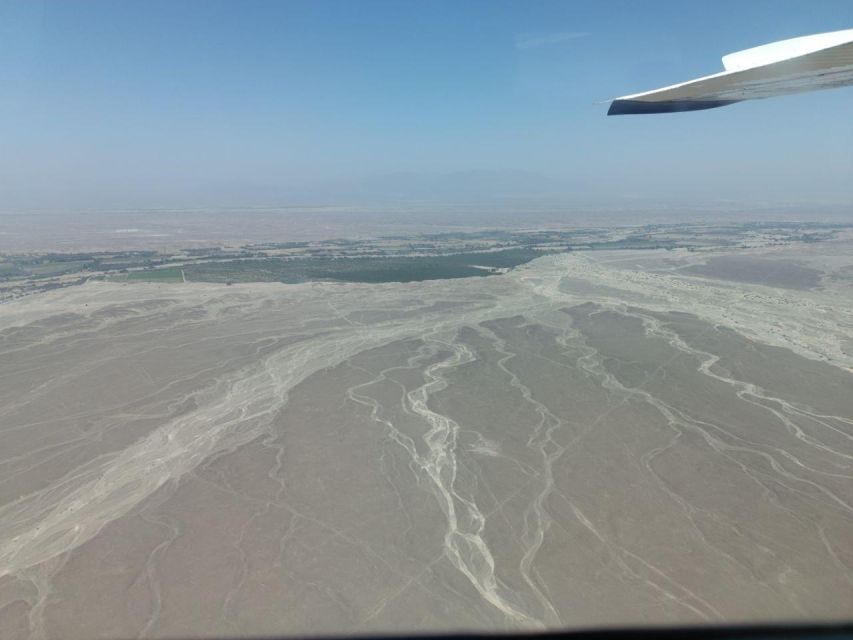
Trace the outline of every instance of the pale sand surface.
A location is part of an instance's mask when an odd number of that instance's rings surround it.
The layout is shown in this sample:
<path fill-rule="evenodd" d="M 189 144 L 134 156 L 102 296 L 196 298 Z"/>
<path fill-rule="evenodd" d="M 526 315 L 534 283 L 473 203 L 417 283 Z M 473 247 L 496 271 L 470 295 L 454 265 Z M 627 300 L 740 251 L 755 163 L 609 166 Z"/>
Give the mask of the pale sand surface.
<path fill-rule="evenodd" d="M 547 256 L 497 277 L 400 284 L 208 285 L 91 283 L 0 304 L 0 638 L 185 637 L 466 629 L 500 630 L 640 624 L 844 619 L 850 616 L 853 591 L 853 254 L 850 244 L 827 244 L 820 251 L 806 247 L 714 260 L 676 251 L 627 251 Z"/>

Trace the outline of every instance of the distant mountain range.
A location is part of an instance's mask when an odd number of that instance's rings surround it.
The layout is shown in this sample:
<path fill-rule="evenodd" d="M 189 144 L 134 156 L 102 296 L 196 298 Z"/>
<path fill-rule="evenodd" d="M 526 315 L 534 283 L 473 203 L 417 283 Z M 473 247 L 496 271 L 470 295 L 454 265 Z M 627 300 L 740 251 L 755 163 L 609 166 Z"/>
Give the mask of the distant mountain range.
<path fill-rule="evenodd" d="M 535 198 L 567 194 L 566 185 L 541 173 L 517 170 L 471 170 L 445 173 L 427 173 L 399 172 L 374 176 L 360 181 L 330 186 L 327 195 L 332 197 L 336 194 L 341 196 L 374 201 L 403 201 L 407 200 L 422 201 L 484 201 L 506 198 Z"/>

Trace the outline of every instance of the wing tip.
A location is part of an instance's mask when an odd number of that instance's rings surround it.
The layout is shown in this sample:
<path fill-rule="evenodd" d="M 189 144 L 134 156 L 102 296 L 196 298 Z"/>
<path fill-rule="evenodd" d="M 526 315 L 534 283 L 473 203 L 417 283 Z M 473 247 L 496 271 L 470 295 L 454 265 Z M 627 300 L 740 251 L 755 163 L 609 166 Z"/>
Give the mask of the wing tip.
<path fill-rule="evenodd" d="M 614 99 L 607 112 L 607 116 L 617 115 L 671 113 L 712 109 L 725 106 L 739 102 L 739 100 L 675 100 L 651 101 L 624 99 Z"/>

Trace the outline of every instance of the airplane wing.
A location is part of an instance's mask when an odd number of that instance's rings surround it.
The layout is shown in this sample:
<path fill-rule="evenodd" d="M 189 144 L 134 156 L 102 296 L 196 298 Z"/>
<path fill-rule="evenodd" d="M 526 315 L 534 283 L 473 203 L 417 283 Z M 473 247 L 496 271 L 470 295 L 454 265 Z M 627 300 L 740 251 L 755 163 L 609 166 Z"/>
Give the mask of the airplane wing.
<path fill-rule="evenodd" d="M 608 115 L 663 113 L 699 110 L 718 107 L 742 101 L 845 86 L 853 84 L 853 29 L 849 29 L 779 41 L 727 55 L 722 58 L 725 71 L 686 82 L 646 92 L 616 98 L 610 105 Z"/>

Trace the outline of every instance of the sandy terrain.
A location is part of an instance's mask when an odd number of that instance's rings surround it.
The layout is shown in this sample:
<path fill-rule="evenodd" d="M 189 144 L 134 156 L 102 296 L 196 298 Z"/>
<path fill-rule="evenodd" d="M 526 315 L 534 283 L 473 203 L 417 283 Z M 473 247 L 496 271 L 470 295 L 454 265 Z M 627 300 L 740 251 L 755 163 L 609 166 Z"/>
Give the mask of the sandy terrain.
<path fill-rule="evenodd" d="M 417 630 L 550 628 L 601 625 L 840 619 L 850 616 L 853 578 L 853 244 L 825 243 L 714 260 L 680 251 L 606 251 L 546 256 L 497 277 L 399 284 L 126 284 L 99 282 L 23 298 L 0 308 L 0 638 L 185 637 Z"/>

